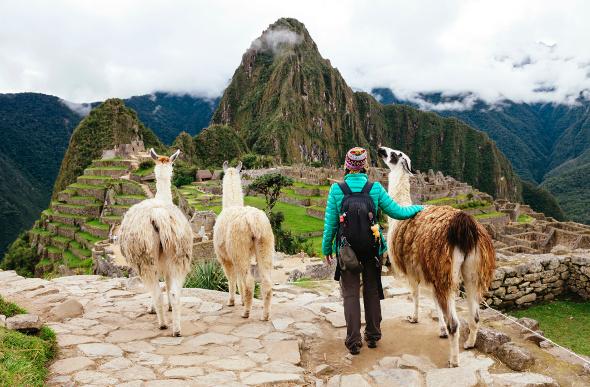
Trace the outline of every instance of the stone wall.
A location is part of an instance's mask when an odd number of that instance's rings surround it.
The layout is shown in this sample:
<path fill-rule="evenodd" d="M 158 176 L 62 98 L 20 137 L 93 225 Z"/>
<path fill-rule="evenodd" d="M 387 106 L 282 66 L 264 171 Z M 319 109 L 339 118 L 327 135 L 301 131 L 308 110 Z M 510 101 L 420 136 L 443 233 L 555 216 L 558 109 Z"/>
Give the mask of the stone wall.
<path fill-rule="evenodd" d="M 306 208 L 306 215 L 311 216 L 318 219 L 324 220 L 325 215 L 325 211 L 320 210 L 312 208 Z"/>
<path fill-rule="evenodd" d="M 506 226 L 510 221 L 510 217 L 507 213 L 506 215 L 497 216 L 493 216 L 475 219 L 480 223 L 486 223 L 491 224 L 495 227 L 498 228 L 502 228 Z"/>
<path fill-rule="evenodd" d="M 192 257 L 193 261 L 201 262 L 205 262 L 210 260 L 214 260 L 216 257 L 214 249 L 213 240 L 207 240 L 209 241 L 198 242 L 193 244 L 193 248 Z"/>
<path fill-rule="evenodd" d="M 590 253 L 577 253 L 575 254 L 558 256 L 551 254 L 524 256 L 520 263 L 513 263 L 499 267 L 495 270 L 493 280 L 484 298 L 489 305 L 502 309 L 507 309 L 531 306 L 535 301 L 552 299 L 556 296 L 566 292 L 573 292 L 588 300 L 590 299 Z"/>
<path fill-rule="evenodd" d="M 310 203 L 310 199 L 309 198 L 305 199 L 295 198 L 289 196 L 283 195 L 279 198 L 280 203 L 281 202 L 286 203 L 294 205 L 301 206 L 305 207 L 311 205 Z"/>

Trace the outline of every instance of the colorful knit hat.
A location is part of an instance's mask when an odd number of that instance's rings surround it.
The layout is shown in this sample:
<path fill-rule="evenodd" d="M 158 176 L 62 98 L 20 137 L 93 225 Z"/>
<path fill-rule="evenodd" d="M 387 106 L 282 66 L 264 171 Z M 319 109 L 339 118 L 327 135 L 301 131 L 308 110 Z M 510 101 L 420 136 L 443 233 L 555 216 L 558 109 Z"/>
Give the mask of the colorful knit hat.
<path fill-rule="evenodd" d="M 366 150 L 360 147 L 355 147 L 347 152 L 345 162 L 345 167 L 352 171 L 359 171 L 366 167 L 367 159 L 367 154 Z"/>

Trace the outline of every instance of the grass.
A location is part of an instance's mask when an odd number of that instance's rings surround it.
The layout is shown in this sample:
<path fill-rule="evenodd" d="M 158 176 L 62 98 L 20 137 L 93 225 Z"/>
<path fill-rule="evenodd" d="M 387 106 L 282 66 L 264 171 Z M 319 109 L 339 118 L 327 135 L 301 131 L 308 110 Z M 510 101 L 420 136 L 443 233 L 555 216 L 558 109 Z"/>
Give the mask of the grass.
<path fill-rule="evenodd" d="M 66 243 L 70 242 L 73 239 L 64 236 L 58 235 L 51 238 L 53 240 L 55 240 L 59 242 Z"/>
<path fill-rule="evenodd" d="M 35 234 L 39 234 L 45 236 L 53 235 L 54 234 L 50 231 L 41 229 L 42 228 L 38 228 L 36 229 L 32 229 L 31 232 Z"/>
<path fill-rule="evenodd" d="M 148 174 L 153 172 L 155 167 L 155 165 L 154 165 L 149 168 L 145 169 L 139 169 L 136 171 L 132 173 L 136 175 L 144 176 Z"/>
<path fill-rule="evenodd" d="M 447 197 L 443 198 L 425 201 L 422 203 L 427 204 L 429 204 L 434 205 L 444 203 L 454 203 L 455 201 L 455 199 L 454 198 Z"/>
<path fill-rule="evenodd" d="M 59 227 L 63 224 L 59 222 L 50 222 L 49 224 L 55 227 Z"/>
<path fill-rule="evenodd" d="M 42 266 L 52 264 L 54 263 L 49 259 L 45 259 L 41 260 L 39 263 L 38 262 L 36 266 Z"/>
<path fill-rule="evenodd" d="M 90 243 L 94 243 L 102 240 L 104 239 L 95 237 L 89 233 L 85 232 L 76 232 L 76 235 L 90 242 Z"/>
<path fill-rule="evenodd" d="M 293 189 L 285 188 L 281 189 L 281 190 L 286 196 L 291 197 L 297 199 L 308 199 L 317 200 L 322 197 L 320 196 L 308 196 L 297 194 L 295 193 Z"/>
<path fill-rule="evenodd" d="M 0 387 L 17 386 L 42 386 L 48 373 L 47 366 L 57 353 L 56 334 L 49 328 L 44 326 L 37 334 L 26 334 L 0 327 Z M 6 302 L 0 295 L 0 313 L 9 317 L 19 314 L 25 314 L 28 312 L 12 303 Z"/>
<path fill-rule="evenodd" d="M 290 284 L 300 287 L 312 290 L 322 291 L 331 289 L 330 288 L 329 281 L 323 282 L 317 280 L 313 280 L 309 278 L 305 277 L 304 277 Z"/>
<path fill-rule="evenodd" d="M 63 257 L 67 267 L 70 268 L 88 267 L 92 265 L 93 262 L 91 257 L 83 261 L 81 260 L 70 251 L 66 250 L 63 254 Z"/>
<path fill-rule="evenodd" d="M 66 190 L 62 190 L 61 193 L 66 193 L 68 194 L 72 193 L 76 193 L 76 191 L 72 189 L 64 189 Z"/>
<path fill-rule="evenodd" d="M 121 216 L 119 215 L 106 215 L 104 216 L 103 217 L 103 218 L 110 219 L 121 219 Z M 106 229 L 109 229 L 110 226 L 108 225 L 104 225 L 102 226 L 107 226 Z"/>
<path fill-rule="evenodd" d="M 193 265 L 189 273 L 188 273 L 183 287 L 188 288 L 198 288 L 228 292 L 228 281 L 220 264 L 217 260 L 214 259 L 203 262 L 198 262 Z"/>
<path fill-rule="evenodd" d="M 285 215 L 285 220 L 283 223 L 283 228 L 287 230 L 291 231 L 295 234 L 305 233 L 314 231 L 323 230 L 324 226 L 324 221 L 312 217 L 305 214 L 305 208 L 281 202 L 277 202 L 273 209 L 273 212 L 283 212 Z M 244 198 L 245 204 L 264 210 L 266 206 L 265 200 L 257 197 L 249 196 Z"/>
<path fill-rule="evenodd" d="M 493 212 L 492 213 L 484 214 L 482 214 L 474 215 L 474 218 L 477 219 L 489 217 L 501 216 L 506 215 L 505 213 Z"/>
<path fill-rule="evenodd" d="M 103 186 L 92 185 L 76 183 L 74 183 L 70 185 L 71 187 L 83 189 L 105 189 L 105 187 Z"/>
<path fill-rule="evenodd" d="M 61 205 L 60 206 L 72 208 L 77 208 L 81 209 L 85 207 L 84 205 L 80 205 L 72 204 L 62 203 L 58 202 L 57 204 Z"/>
<path fill-rule="evenodd" d="M 112 203 L 111 207 L 122 208 L 128 209 L 132 207 L 129 205 L 113 204 Z"/>
<path fill-rule="evenodd" d="M 91 219 L 91 217 L 84 215 L 79 215 L 63 213 L 58 213 L 60 214 L 54 214 L 52 215 L 59 216 L 63 216 L 73 218 L 87 219 Z"/>
<path fill-rule="evenodd" d="M 546 336 L 558 344 L 568 348 L 579 354 L 590 356 L 590 303 L 586 302 L 577 302 L 578 300 L 569 296 L 565 296 L 552 301 L 534 306 L 528 309 L 511 313 L 514 317 L 528 317 L 539 321 L 541 330 L 543 330 Z"/>
<path fill-rule="evenodd" d="M 89 179 L 104 180 L 111 180 L 113 179 L 109 176 L 91 175 L 82 175 L 84 176 L 79 176 L 85 179 Z"/>
<path fill-rule="evenodd" d="M 92 226 L 100 228 L 105 230 L 109 230 L 110 228 L 110 226 L 105 224 L 99 223 L 101 222 L 97 219 L 93 219 L 93 220 L 87 222 L 86 224 Z"/>
<path fill-rule="evenodd" d="M 322 211 L 326 211 L 326 207 L 318 206 L 309 206 L 308 208 L 314 209 Z"/>
<path fill-rule="evenodd" d="M 329 191 L 331 187 L 332 186 L 317 186 L 304 183 L 296 182 L 292 185 L 295 187 L 302 188 L 314 189 L 318 189 L 326 191 Z"/>
<path fill-rule="evenodd" d="M 317 236 L 315 237 L 311 237 L 307 238 L 307 242 L 311 241 L 313 246 L 313 250 L 316 254 L 319 257 L 323 257 L 322 246 L 322 244 L 323 236 Z"/>
<path fill-rule="evenodd" d="M 87 168 L 87 170 L 122 170 L 127 169 L 126 167 L 122 166 L 112 166 L 108 167 L 95 167 Z"/>
<path fill-rule="evenodd" d="M 62 249 L 61 251 L 59 248 L 49 245 L 47 245 L 46 248 L 47 248 L 49 252 L 54 253 L 62 253 Z"/>
<path fill-rule="evenodd" d="M 91 250 L 86 249 L 80 245 L 77 241 L 71 241 L 69 247 L 72 249 L 74 249 L 81 253 L 83 255 L 87 257 L 91 257 L 92 253 Z"/>
<path fill-rule="evenodd" d="M 535 219 L 526 215 L 520 214 L 517 220 L 517 222 L 526 223 L 530 223 L 530 222 Z"/>
<path fill-rule="evenodd" d="M 143 199 L 147 199 L 147 196 L 143 195 L 125 195 L 121 194 L 123 195 L 116 195 L 115 198 L 134 198 Z"/>

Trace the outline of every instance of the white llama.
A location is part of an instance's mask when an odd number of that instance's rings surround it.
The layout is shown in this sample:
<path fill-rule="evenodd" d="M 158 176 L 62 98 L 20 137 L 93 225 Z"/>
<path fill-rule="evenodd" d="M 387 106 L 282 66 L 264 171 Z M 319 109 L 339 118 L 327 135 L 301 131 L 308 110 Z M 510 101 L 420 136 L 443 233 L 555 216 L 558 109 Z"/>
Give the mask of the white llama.
<path fill-rule="evenodd" d="M 214 229 L 214 246 L 216 255 L 222 265 L 229 284 L 229 295 L 228 306 L 233 306 L 235 302 L 236 280 L 244 308 L 242 317 L 249 317 L 253 299 L 254 281 L 251 271 L 251 258 L 255 256 L 261 279 L 261 288 L 264 304 L 264 308 L 261 320 L 265 321 L 269 319 L 271 295 L 272 295 L 271 282 L 272 257 L 274 252 L 274 237 L 270 223 L 264 212 L 256 208 L 244 205 L 241 182 L 239 174 L 241 163 L 235 168 L 228 168 L 226 160 L 223 166 L 225 173 L 223 179 L 223 187 L 222 210 L 216 222 Z"/>
<path fill-rule="evenodd" d="M 121 224 L 120 237 L 121 252 L 131 267 L 137 271 L 142 281 L 151 294 L 151 305 L 149 309 L 150 313 L 157 313 L 160 329 L 166 329 L 167 325 L 159 279 L 164 275 L 168 297 L 169 308 L 172 312 L 173 326 L 172 336 L 181 336 L 180 316 L 181 310 L 181 291 L 191 263 L 193 238 L 190 224 L 180 209 L 173 204 L 171 189 L 174 161 L 179 154 L 180 150 L 170 157 L 156 155 L 152 148 L 149 153 L 156 163 L 154 170 L 156 177 L 156 193 L 155 198 L 145 200 L 131 207 L 127 212 Z"/>
<path fill-rule="evenodd" d="M 438 308 L 440 337 L 449 337 L 450 345 L 450 367 L 458 366 L 459 338 L 458 330 L 459 324 L 455 308 L 455 298 L 459 281 L 462 275 L 468 303 L 470 334 L 463 348 L 472 348 L 475 344 L 479 314 L 479 305 L 482 295 L 488 288 L 492 278 L 495 264 L 495 254 L 492 242 L 486 230 L 470 215 L 463 211 L 447 206 L 438 207 L 432 206 L 421 211 L 413 218 L 401 221 L 390 219 L 387 240 L 388 253 L 396 268 L 407 276 L 411 287 L 415 310 L 409 320 L 414 323 L 418 322 L 419 283 L 423 282 L 432 288 L 435 304 Z M 411 205 L 409 175 L 414 174 L 409 157 L 402 152 L 380 146 L 378 153 L 391 170 L 389 177 L 389 195 L 401 206 Z"/>

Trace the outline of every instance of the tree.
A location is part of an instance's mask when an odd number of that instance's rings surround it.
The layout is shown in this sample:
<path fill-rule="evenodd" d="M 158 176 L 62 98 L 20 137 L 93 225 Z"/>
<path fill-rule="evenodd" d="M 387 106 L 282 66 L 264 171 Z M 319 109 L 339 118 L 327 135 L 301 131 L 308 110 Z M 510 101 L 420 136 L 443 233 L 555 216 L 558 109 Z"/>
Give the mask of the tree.
<path fill-rule="evenodd" d="M 288 187 L 293 185 L 293 179 L 285 176 L 278 172 L 270 174 L 266 174 L 255 179 L 252 183 L 247 186 L 248 189 L 265 195 L 266 205 L 266 213 L 267 217 L 278 200 L 282 188 Z"/>
<path fill-rule="evenodd" d="M 11 244 L 0 265 L 0 268 L 4 270 L 16 270 L 17 274 L 26 277 L 34 277 L 35 267 L 40 258 L 33 247 L 29 244 L 29 236 L 27 232 L 24 232 Z"/>

